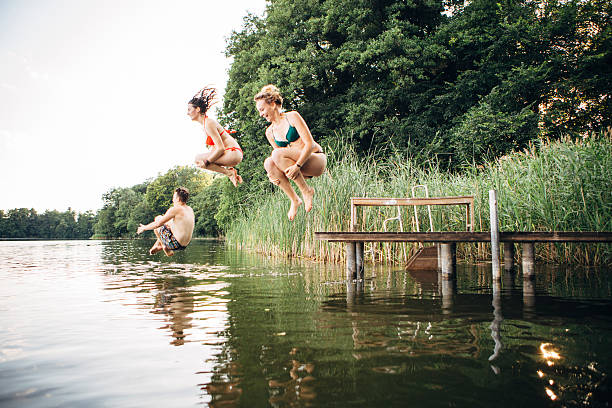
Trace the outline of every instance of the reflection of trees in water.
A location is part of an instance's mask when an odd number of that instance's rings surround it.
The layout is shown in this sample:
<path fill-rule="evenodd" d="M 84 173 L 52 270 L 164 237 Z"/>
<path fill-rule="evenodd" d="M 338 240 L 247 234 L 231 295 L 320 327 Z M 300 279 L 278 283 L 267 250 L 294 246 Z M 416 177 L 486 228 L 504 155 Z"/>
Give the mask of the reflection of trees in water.
<path fill-rule="evenodd" d="M 208 360 L 202 365 L 214 364 L 201 372 L 208 378 L 199 385 L 203 398 L 210 398 L 210 407 L 248 406 L 249 401 L 267 401 L 274 406 L 308 405 L 317 401 L 329 401 L 336 392 L 349 398 L 369 396 L 367 391 L 356 386 L 367 376 L 372 375 L 372 386 L 385 388 L 391 375 L 413 382 L 415 387 L 446 387 L 445 379 L 421 378 L 422 371 L 442 377 L 448 372 L 464 375 L 468 382 L 466 390 L 486 386 L 483 373 L 491 374 L 490 363 L 499 369 L 500 384 L 513 375 L 526 386 L 531 401 L 543 398 L 582 402 L 586 405 L 603 401 L 609 386 L 604 359 L 611 354 L 600 349 L 605 341 L 582 335 L 585 331 L 579 328 L 572 338 L 564 337 L 557 326 L 571 317 L 578 326 L 590 317 L 591 308 L 577 302 L 556 299 L 548 295 L 590 294 L 588 283 L 608 277 L 587 276 L 587 287 L 580 286 L 580 279 L 570 274 L 536 275 L 536 281 L 524 283 L 520 274 L 503 277 L 501 298 L 496 299 L 482 286 L 490 288 L 490 265 L 475 267 L 458 266 L 456 283 L 439 282 L 437 275 L 416 277 L 401 270 L 377 269 L 368 270 L 369 279 L 359 288 L 347 287 L 343 281 L 343 267 L 316 266 L 305 269 L 298 263 L 277 267 L 274 261 L 262 261 L 258 256 L 233 254 L 215 257 L 236 266 L 248 277 L 235 279 L 225 289 L 227 327 L 216 337 L 215 349 L 214 363 Z M 179 345 L 193 340 L 196 332 L 202 332 L 197 315 L 203 310 L 203 295 L 212 293 L 196 289 L 204 280 L 194 279 L 176 280 L 156 274 L 141 277 L 129 289 L 154 290 L 155 312 L 167 316 L 168 323 L 160 328 L 172 332 L 172 344 Z M 563 356 L 551 366 L 537 353 L 541 341 L 548 341 Z M 581 358 L 592 348 L 592 361 L 584 361 L 564 355 L 564 346 Z M 161 267 L 159 263 L 143 267 L 149 270 Z M 597 336 L 607 329 L 603 326 L 595 332 Z M 599 291 L 611 290 L 604 283 Z M 119 266 L 120 274 L 129 269 Z M 265 269 L 255 262 L 265 263 Z"/>

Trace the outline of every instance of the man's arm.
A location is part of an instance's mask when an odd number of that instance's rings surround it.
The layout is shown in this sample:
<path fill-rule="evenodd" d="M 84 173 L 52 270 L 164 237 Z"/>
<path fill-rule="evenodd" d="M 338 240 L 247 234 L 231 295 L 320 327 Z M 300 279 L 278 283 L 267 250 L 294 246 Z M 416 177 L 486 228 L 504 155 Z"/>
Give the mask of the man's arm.
<path fill-rule="evenodd" d="M 167 222 L 175 217 L 177 213 L 177 208 L 171 206 L 162 217 L 146 225 L 140 224 L 137 230 L 137 234 L 141 234 L 143 232 L 147 230 L 152 230 L 157 228 L 163 225 Z"/>

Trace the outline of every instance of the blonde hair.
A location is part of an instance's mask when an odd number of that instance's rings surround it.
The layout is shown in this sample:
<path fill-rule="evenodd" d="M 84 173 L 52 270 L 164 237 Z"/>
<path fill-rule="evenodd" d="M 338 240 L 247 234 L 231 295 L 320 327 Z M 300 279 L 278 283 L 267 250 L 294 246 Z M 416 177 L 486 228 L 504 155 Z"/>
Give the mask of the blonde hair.
<path fill-rule="evenodd" d="M 254 101 L 263 100 L 268 103 L 274 103 L 282 107 L 283 99 L 277 87 L 271 84 L 270 84 L 263 87 L 259 93 L 254 96 Z"/>

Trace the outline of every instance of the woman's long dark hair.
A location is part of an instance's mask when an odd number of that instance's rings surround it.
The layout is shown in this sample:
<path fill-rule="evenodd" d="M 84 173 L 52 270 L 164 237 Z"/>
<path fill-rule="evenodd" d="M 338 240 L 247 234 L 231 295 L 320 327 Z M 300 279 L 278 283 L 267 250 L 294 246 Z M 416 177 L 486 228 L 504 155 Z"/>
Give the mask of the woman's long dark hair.
<path fill-rule="evenodd" d="M 201 114 L 206 114 L 209 108 L 214 104 L 216 95 L 216 88 L 204 87 L 191 99 L 188 103 L 195 107 L 199 107 Z"/>

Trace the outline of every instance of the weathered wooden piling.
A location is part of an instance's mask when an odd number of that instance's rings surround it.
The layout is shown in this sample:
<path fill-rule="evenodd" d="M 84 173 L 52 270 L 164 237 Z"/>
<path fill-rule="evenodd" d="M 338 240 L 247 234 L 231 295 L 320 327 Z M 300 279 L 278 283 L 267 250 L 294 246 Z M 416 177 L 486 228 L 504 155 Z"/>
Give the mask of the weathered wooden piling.
<path fill-rule="evenodd" d="M 504 271 L 509 272 L 513 270 L 514 266 L 514 260 L 515 250 L 514 243 L 512 242 L 503 242 L 503 247 L 504 267 Z"/>
<path fill-rule="evenodd" d="M 451 279 L 455 276 L 456 272 L 456 243 L 442 242 L 440 245 L 440 269 L 444 278 L 447 279 Z"/>
<path fill-rule="evenodd" d="M 364 277 L 364 242 L 356 242 L 355 253 L 355 264 L 357 279 L 362 281 Z"/>
<path fill-rule="evenodd" d="M 452 311 L 453 303 L 453 299 L 456 292 L 456 279 L 448 279 L 448 277 L 443 274 L 440 274 L 439 281 L 440 289 L 442 297 L 442 306 L 443 314 L 447 314 Z"/>
<path fill-rule="evenodd" d="M 522 260 L 522 270 L 524 279 L 533 279 L 535 276 L 535 272 L 534 267 L 535 263 L 534 252 L 534 242 L 522 242 L 522 252 L 521 256 Z"/>
<path fill-rule="evenodd" d="M 495 281 L 500 281 L 501 277 L 499 261 L 499 232 L 497 210 L 497 205 L 496 190 L 489 190 L 490 221 L 491 244 L 492 262 L 492 276 Z"/>
<path fill-rule="evenodd" d="M 356 279 L 356 242 L 346 242 L 345 245 L 346 269 L 346 279 L 350 281 Z"/>

